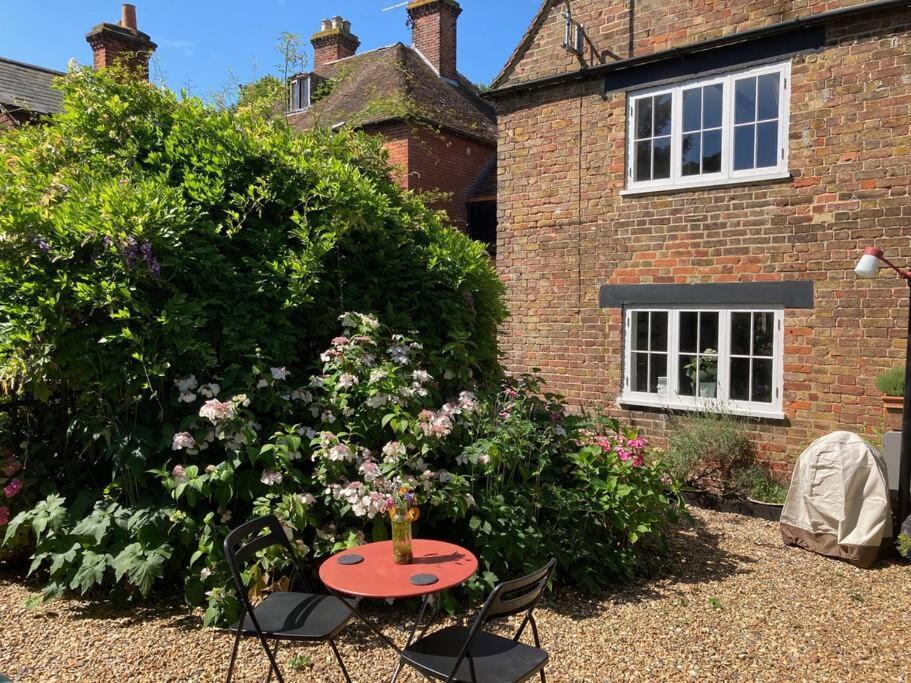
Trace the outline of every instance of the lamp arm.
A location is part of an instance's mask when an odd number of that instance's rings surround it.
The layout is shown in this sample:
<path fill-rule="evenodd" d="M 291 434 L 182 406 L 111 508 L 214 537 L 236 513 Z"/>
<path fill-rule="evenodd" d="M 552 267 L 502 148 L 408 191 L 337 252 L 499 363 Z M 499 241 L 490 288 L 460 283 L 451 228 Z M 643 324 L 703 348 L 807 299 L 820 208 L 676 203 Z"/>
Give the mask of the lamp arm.
<path fill-rule="evenodd" d="M 904 279 L 911 280 L 911 271 L 900 268 L 895 265 L 883 256 L 879 256 L 880 260 L 892 269 L 897 273 Z"/>

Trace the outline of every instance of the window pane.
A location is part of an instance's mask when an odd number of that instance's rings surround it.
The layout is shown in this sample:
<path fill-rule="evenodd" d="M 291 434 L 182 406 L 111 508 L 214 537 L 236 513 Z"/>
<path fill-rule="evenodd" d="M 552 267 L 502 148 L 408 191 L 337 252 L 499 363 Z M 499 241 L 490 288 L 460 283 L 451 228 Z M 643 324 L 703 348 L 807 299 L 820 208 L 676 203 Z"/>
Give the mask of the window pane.
<path fill-rule="evenodd" d="M 751 125 L 746 126 L 735 127 L 734 144 L 734 170 L 740 170 L 754 168 L 754 137 L 755 127 Z"/>
<path fill-rule="evenodd" d="M 670 177 L 670 137 L 654 138 L 654 156 L 653 179 L 665 179 Z"/>
<path fill-rule="evenodd" d="M 753 316 L 753 355 L 760 356 L 773 356 L 773 342 L 774 314 L 770 312 L 765 313 L 755 313 Z"/>
<path fill-rule="evenodd" d="M 732 400 L 749 400 L 749 384 L 750 362 L 749 358 L 732 358 L 730 364 L 730 380 L 729 395 Z"/>
<path fill-rule="evenodd" d="M 752 364 L 752 401 L 772 403 L 772 359 L 753 359 Z"/>
<path fill-rule="evenodd" d="M 699 130 L 701 127 L 701 98 L 702 88 L 692 88 L 683 92 L 683 130 L 687 132 Z"/>
<path fill-rule="evenodd" d="M 758 120 L 778 118 L 779 81 L 779 73 L 773 73 L 760 76 L 758 80 Z"/>
<path fill-rule="evenodd" d="M 721 127 L 722 123 L 722 111 L 723 85 L 720 83 L 707 86 L 703 89 L 703 128 Z"/>
<path fill-rule="evenodd" d="M 636 110 L 635 114 L 636 124 L 636 138 L 647 138 L 652 136 L 652 97 L 639 98 L 636 102 Z"/>
<path fill-rule="evenodd" d="M 699 133 L 694 133 L 683 136 L 682 145 L 682 150 L 681 171 L 683 175 L 698 175 L 700 171 L 701 146 L 700 141 L 701 137 Z"/>
<path fill-rule="evenodd" d="M 671 94 L 658 95 L 654 99 L 654 135 L 659 136 L 670 135 L 671 129 Z"/>
<path fill-rule="evenodd" d="M 649 384 L 649 391 L 652 393 L 666 393 L 667 369 L 667 356 L 663 354 L 651 354 L 651 362 Z"/>
<path fill-rule="evenodd" d="M 746 78 L 735 81 L 735 123 L 745 123 L 755 121 L 756 77 L 751 78 Z"/>
<path fill-rule="evenodd" d="M 758 125 L 757 156 L 756 167 L 768 167 L 777 165 L 778 151 L 778 121 L 763 123 Z"/>
<path fill-rule="evenodd" d="M 750 343 L 750 327 L 751 313 L 731 313 L 731 353 L 737 355 L 750 355 L 751 350 Z"/>
<path fill-rule="evenodd" d="M 679 349 L 682 352 L 695 352 L 697 345 L 697 336 L 698 312 L 680 312 Z"/>
<path fill-rule="evenodd" d="M 651 338 L 651 351 L 667 351 L 668 314 L 665 312 L 655 312 L 651 314 L 651 328 L 650 332 Z"/>
<path fill-rule="evenodd" d="M 717 398 L 717 356 L 705 355 L 699 357 L 699 369 L 698 378 L 699 396 L 702 398 Z"/>
<path fill-rule="evenodd" d="M 634 350 L 648 350 L 648 320 L 649 316 L 648 312 L 639 311 L 635 313 L 633 323 L 634 327 L 633 336 Z"/>
<path fill-rule="evenodd" d="M 633 390 L 637 392 L 643 392 L 647 391 L 648 379 L 648 353 L 635 353 L 633 361 L 633 376 L 632 380 Z"/>
<path fill-rule="evenodd" d="M 699 342 L 699 351 L 703 353 L 710 350 L 717 351 L 718 347 L 718 326 L 719 314 L 716 312 L 701 312 L 700 317 Z"/>
<path fill-rule="evenodd" d="M 635 181 L 646 181 L 651 179 L 651 140 L 646 140 L 636 143 L 635 160 Z"/>
<path fill-rule="evenodd" d="M 679 379 L 678 394 L 685 396 L 694 396 L 695 392 L 694 382 L 696 375 L 696 356 L 686 355 L 681 354 L 678 358 L 678 375 Z"/>
<path fill-rule="evenodd" d="M 702 173 L 713 173 L 720 172 L 721 168 L 721 130 L 715 130 L 703 133 L 702 146 Z"/>

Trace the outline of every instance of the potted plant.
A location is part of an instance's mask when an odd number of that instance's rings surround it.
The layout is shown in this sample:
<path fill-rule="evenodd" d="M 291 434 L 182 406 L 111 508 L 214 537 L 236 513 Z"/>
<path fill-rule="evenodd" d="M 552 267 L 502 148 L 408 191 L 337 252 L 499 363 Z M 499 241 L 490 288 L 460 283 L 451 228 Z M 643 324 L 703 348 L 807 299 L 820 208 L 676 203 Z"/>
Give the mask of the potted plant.
<path fill-rule="evenodd" d="M 748 513 L 755 517 L 778 522 L 787 494 L 787 488 L 775 479 L 767 468 L 758 463 L 735 472 L 734 476 L 736 488 L 746 500 L 749 508 Z"/>
<path fill-rule="evenodd" d="M 895 430 L 901 430 L 903 417 L 904 389 L 904 368 L 898 366 L 881 373 L 876 380 L 876 385 L 883 395 L 882 399 L 884 410 L 890 429 Z"/>
<path fill-rule="evenodd" d="M 695 390 L 698 385 L 698 395 L 703 398 L 715 398 L 717 394 L 717 351 L 708 347 L 702 356 L 695 356 L 683 367 Z"/>

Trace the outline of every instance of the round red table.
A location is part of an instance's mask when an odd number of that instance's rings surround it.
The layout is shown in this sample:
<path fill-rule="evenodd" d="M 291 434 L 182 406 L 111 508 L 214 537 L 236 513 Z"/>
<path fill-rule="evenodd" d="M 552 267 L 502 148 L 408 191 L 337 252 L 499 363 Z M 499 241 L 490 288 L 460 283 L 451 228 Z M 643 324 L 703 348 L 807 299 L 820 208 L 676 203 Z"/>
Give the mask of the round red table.
<path fill-rule="evenodd" d="M 412 539 L 413 561 L 406 565 L 395 564 L 393 558 L 392 541 L 370 543 L 342 551 L 325 560 L 319 570 L 320 578 L 330 591 L 345 602 L 360 619 L 401 656 L 414 639 L 428 605 L 434 601 L 434 595 L 444 590 L 460 585 L 474 574 L 478 567 L 478 560 L 471 552 L 457 545 L 426 539 Z M 400 648 L 359 611 L 357 602 L 345 600 L 344 595 L 357 598 L 396 599 L 422 597 L 422 604 L 404 648 Z M 411 581 L 412 577 L 429 574 L 435 576 L 438 581 L 425 585 L 417 585 Z M 439 613 L 439 599 L 434 612 L 417 637 L 422 637 Z M 341 564 L 338 559 L 351 555 L 359 555 L 363 560 L 355 564 Z M 401 658 L 390 680 L 395 683 L 402 666 Z"/>
<path fill-rule="evenodd" d="M 457 545 L 428 539 L 414 539 L 412 543 L 413 559 L 410 564 L 400 565 L 393 562 L 392 541 L 371 543 L 342 551 L 325 560 L 318 571 L 323 583 L 335 592 L 366 598 L 393 599 L 419 597 L 440 592 L 462 584 L 475 573 L 478 567 L 478 560 L 471 552 Z M 437 582 L 427 585 L 416 585 L 410 581 L 412 577 L 421 574 L 430 574 L 437 577 Z M 339 563 L 339 558 L 348 555 L 358 555 L 364 558 L 362 562 L 348 565 Z"/>

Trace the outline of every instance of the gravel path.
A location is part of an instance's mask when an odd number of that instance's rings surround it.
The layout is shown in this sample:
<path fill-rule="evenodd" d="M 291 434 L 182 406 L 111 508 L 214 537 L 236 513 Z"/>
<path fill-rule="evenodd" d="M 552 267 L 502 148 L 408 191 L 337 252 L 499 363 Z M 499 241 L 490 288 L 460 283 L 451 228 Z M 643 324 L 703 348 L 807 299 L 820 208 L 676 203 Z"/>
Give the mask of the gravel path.
<path fill-rule="evenodd" d="M 782 547 L 776 524 L 730 514 L 694 510 L 695 525 L 674 535 L 672 568 L 660 576 L 628 584 L 600 600 L 589 600 L 567 590 L 549 597 L 538 613 L 544 647 L 550 652 L 549 681 L 661 680 L 764 681 L 800 680 L 911 681 L 911 566 L 891 561 L 865 571 L 803 551 Z M 200 629 L 200 616 L 176 605 L 127 613 L 84 601 L 62 600 L 28 612 L 21 604 L 35 589 L 0 575 L 0 673 L 15 681 L 223 681 L 232 642 L 226 632 Z M 394 656 L 357 624 L 340 639 L 340 647 L 355 681 L 383 680 L 394 666 Z M 285 649 L 279 658 L 289 681 L 340 681 L 340 676 L 327 646 Z M 247 639 L 242 649 L 237 681 L 260 680 L 266 669 L 266 659 L 253 640 Z M 387 633 L 401 639 L 394 624 L 405 612 L 379 605 L 372 612 L 385 620 Z M 289 656 L 309 654 L 313 665 L 295 672 L 288 668 Z M 410 675 L 399 680 L 420 680 Z"/>

